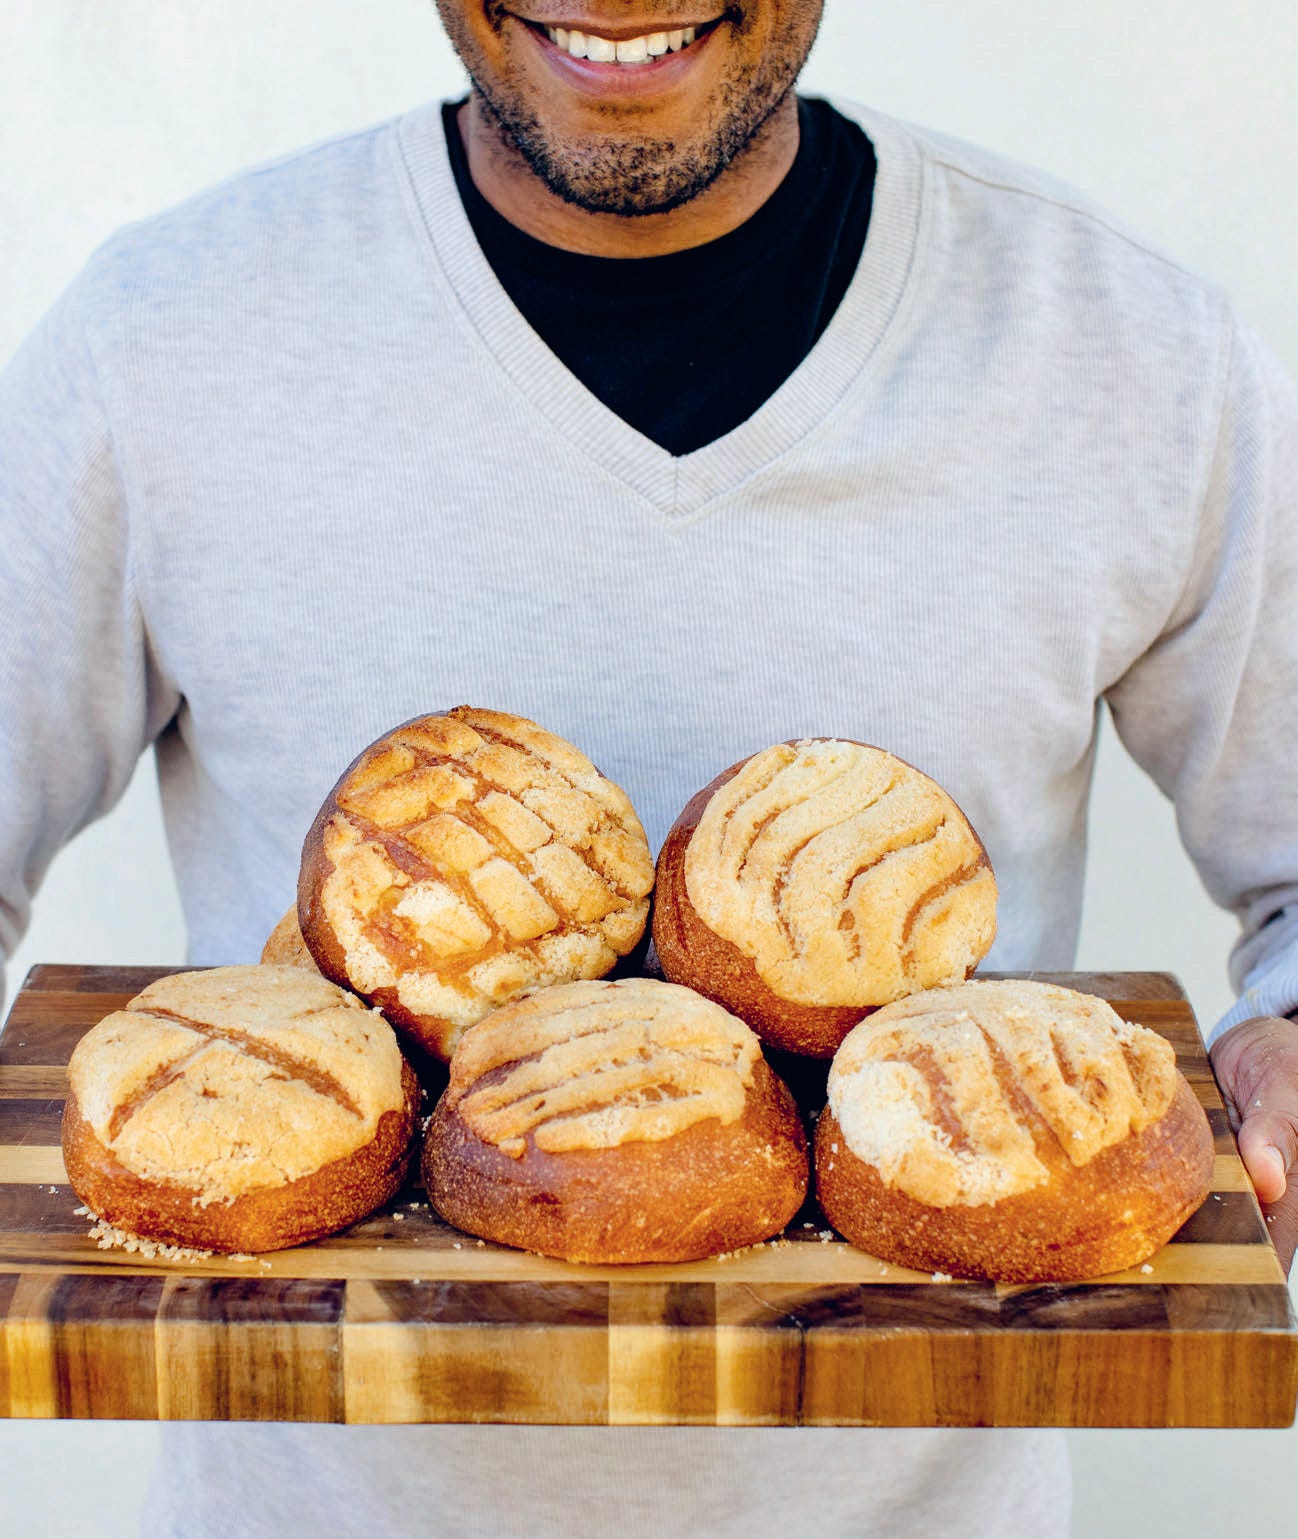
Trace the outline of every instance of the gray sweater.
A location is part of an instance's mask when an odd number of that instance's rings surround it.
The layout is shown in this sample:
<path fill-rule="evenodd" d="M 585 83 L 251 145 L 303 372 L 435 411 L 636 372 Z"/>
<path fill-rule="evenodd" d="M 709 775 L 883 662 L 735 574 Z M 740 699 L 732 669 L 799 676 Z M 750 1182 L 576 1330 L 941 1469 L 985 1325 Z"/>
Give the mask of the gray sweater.
<path fill-rule="evenodd" d="M 764 406 L 728 437 L 678 460 L 618 420 L 577 382 L 524 324 L 478 251 L 455 191 L 436 107 L 240 177 L 104 247 L 0 380 L 0 724 L 0 950 L 13 948 L 48 860 L 74 832 L 114 803 L 142 750 L 156 741 L 165 815 L 196 963 L 251 960 L 293 895 L 301 839 L 323 794 L 359 747 L 402 718 L 461 701 L 524 713 L 574 741 L 629 792 L 656 846 L 687 797 L 729 763 L 780 738 L 831 734 L 882 744 L 953 792 L 987 843 L 1002 893 L 993 967 L 1066 968 L 1076 943 L 1097 710 L 1106 699 L 1125 745 L 1175 801 L 1182 836 L 1211 894 L 1242 919 L 1234 976 L 1246 996 L 1227 1019 L 1298 1005 L 1298 780 L 1288 703 L 1298 697 L 1298 651 L 1290 618 L 1298 563 L 1298 406 L 1291 386 L 1214 291 L 1051 180 L 963 145 L 860 111 L 880 161 L 873 219 L 859 273 L 815 351 Z M 443 1533 L 500 1535 L 796 1532 L 814 1506 L 818 1533 L 1059 1533 L 1067 1500 L 1057 1444 L 1046 1434 L 224 1428 L 175 1432 L 153 1533 L 389 1533 L 440 1517 Z M 245 1513 L 196 1498 L 196 1482 L 218 1481 Z"/>

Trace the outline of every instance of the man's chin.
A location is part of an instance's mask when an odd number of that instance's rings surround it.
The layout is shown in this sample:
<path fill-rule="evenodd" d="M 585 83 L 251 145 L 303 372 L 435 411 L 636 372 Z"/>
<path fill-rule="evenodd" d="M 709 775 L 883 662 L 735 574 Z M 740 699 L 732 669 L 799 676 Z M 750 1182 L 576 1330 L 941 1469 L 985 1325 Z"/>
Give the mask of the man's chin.
<path fill-rule="evenodd" d="M 665 167 L 657 150 L 652 156 L 600 154 L 589 159 L 577 154 L 554 157 L 534 156 L 523 151 L 530 166 L 549 191 L 573 207 L 589 213 L 634 218 L 668 213 L 692 201 L 713 184 L 724 168 L 724 163 L 708 166 L 683 165 L 677 161 Z"/>

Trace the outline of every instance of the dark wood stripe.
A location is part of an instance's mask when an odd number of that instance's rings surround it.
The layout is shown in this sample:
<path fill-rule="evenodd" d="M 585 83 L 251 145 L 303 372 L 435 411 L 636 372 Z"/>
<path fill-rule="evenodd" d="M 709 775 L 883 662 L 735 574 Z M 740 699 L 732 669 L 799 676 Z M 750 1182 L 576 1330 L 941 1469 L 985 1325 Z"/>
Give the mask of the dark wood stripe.
<path fill-rule="evenodd" d="M 47 1184 L 0 1182 L 0 1233 L 17 1237 L 23 1234 L 39 1235 L 85 1235 L 92 1221 L 74 1214 L 81 1201 L 66 1183 L 58 1185 L 53 1192 Z"/>
<path fill-rule="evenodd" d="M 0 1065 L 65 1065 L 82 1036 L 103 1017 L 122 1007 L 128 1001 L 119 995 L 68 996 L 55 994 L 48 996 L 48 1012 L 45 999 L 35 996 L 19 996 L 15 1001 L 0 1042 Z"/>
<path fill-rule="evenodd" d="M 26 993 L 62 992 L 87 994 L 124 992 L 128 999 L 161 977 L 202 968 L 192 968 L 183 964 L 160 966 L 121 966 L 86 964 L 47 964 L 32 966 L 21 988 Z"/>
<path fill-rule="evenodd" d="M 1170 1290 L 1158 1285 L 1044 1284 L 1011 1291 L 1000 1300 L 1001 1325 L 1011 1329 L 1041 1331 L 1163 1331 L 1169 1327 L 1165 1295 Z"/>
<path fill-rule="evenodd" d="M 1235 1139 L 1230 1127 L 1228 1115 L 1222 1106 L 1204 1108 L 1210 1128 L 1213 1135 L 1215 1152 L 1219 1154 L 1234 1154 L 1237 1150 Z"/>
<path fill-rule="evenodd" d="M 336 1324 L 342 1317 L 345 1283 L 338 1279 L 288 1279 L 261 1277 L 197 1279 L 173 1275 L 160 1314 L 168 1322 L 192 1321 L 207 1324 Z"/>
<path fill-rule="evenodd" d="M 605 1330 L 609 1319 L 609 1283 L 522 1283 L 454 1282 L 442 1280 L 423 1282 L 374 1282 L 372 1286 L 389 1317 L 396 1322 L 449 1326 L 588 1327 Z"/>
<path fill-rule="evenodd" d="M 1282 1284 L 1240 1284 L 1228 1287 L 1217 1287 L 1186 1285 L 1163 1288 L 1170 1328 L 1177 1332 L 1294 1331 L 1297 1326 L 1289 1288 Z M 1298 1359 L 1298 1338 L 1292 1344 Z"/>
<path fill-rule="evenodd" d="M 34 1100 L 0 1099 L 0 1145 L 25 1144 L 59 1146 L 61 1142 L 61 1122 L 64 1101 L 50 1099 Z M 0 1165 L 0 1182 L 4 1177 L 4 1168 Z"/>
<path fill-rule="evenodd" d="M 1173 1238 L 1175 1243 L 1249 1244 L 1269 1243 L 1266 1227 L 1252 1192 L 1211 1193 L 1199 1210 L 1185 1223 Z"/>

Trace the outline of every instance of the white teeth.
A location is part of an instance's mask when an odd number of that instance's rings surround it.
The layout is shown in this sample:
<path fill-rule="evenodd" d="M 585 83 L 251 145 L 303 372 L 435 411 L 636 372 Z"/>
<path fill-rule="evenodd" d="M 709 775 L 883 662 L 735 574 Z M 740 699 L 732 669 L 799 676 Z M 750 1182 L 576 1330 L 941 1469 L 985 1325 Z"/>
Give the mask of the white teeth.
<path fill-rule="evenodd" d="M 575 58 L 585 58 L 602 63 L 643 64 L 668 53 L 682 50 L 696 40 L 699 30 L 694 27 L 652 34 L 617 42 L 573 29 L 547 27 L 546 32 L 552 42 Z"/>

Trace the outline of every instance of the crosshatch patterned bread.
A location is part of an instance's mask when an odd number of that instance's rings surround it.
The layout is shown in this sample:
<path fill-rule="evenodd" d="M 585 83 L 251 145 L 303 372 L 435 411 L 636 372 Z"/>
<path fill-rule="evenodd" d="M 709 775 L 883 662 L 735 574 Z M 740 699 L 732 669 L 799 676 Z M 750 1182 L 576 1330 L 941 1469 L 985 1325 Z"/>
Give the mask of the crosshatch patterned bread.
<path fill-rule="evenodd" d="M 121 1230 L 174 1245 L 220 1251 L 258 1252 L 303 1243 L 353 1223 L 393 1196 L 405 1179 L 419 1091 L 388 1024 L 353 996 L 300 967 L 235 966 L 163 977 L 89 1031 L 71 1055 L 63 1131 L 64 1158 L 72 1188 L 95 1215 Z"/>
<path fill-rule="evenodd" d="M 625 793 L 570 744 L 520 716 L 460 707 L 405 723 L 367 749 L 348 768 L 321 809 L 304 845 L 298 907 L 305 941 L 323 975 L 357 992 L 442 1061 L 448 1061 L 461 1032 L 495 1008 L 536 987 L 602 976 L 639 943 L 647 922 L 654 868 L 643 829 Z"/>
<path fill-rule="evenodd" d="M 880 749 L 848 741 L 814 739 L 776 745 L 727 770 L 690 801 L 669 833 L 658 861 L 653 940 L 665 976 L 711 997 L 746 1020 L 768 1044 L 789 1052 L 829 1059 L 849 1030 L 868 1012 L 909 992 L 966 977 L 988 951 L 995 936 L 996 884 L 985 850 L 955 802 L 928 776 Z"/>
<path fill-rule="evenodd" d="M 1145 1027 L 1125 1022 L 1105 1001 L 1060 987 L 1024 981 L 978 981 L 909 996 L 864 1020 L 844 1041 L 829 1072 L 829 1105 L 816 1128 L 817 1195 L 830 1222 L 852 1243 L 882 1259 L 924 1270 L 1010 1282 L 1075 1280 L 1136 1266 L 1163 1245 L 1203 1202 L 1210 1188 L 1214 1148 L 1209 1125 L 1166 1040 Z"/>
<path fill-rule="evenodd" d="M 484 1238 L 574 1261 L 612 1263 L 691 1260 L 758 1242 L 780 1231 L 804 1201 L 808 1178 L 805 1137 L 791 1096 L 763 1059 L 757 1038 L 741 1021 L 690 991 L 651 979 L 576 983 L 540 991 L 502 1009 L 465 1033 L 452 1060 L 449 1087 L 436 1108 L 425 1141 L 422 1171 L 431 1202 L 450 1223 Z"/>

